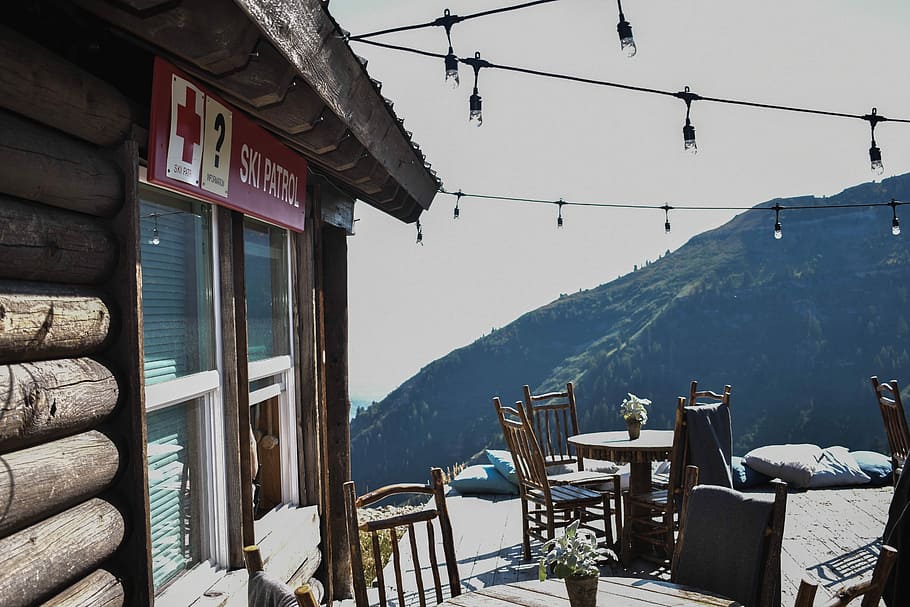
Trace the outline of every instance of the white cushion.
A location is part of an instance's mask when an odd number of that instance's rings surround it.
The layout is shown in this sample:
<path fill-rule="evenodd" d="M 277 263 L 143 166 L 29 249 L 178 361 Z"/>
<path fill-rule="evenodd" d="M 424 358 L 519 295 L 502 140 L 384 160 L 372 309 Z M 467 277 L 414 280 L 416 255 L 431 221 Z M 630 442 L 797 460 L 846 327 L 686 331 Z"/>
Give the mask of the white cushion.
<path fill-rule="evenodd" d="M 611 474 L 615 472 L 619 469 L 618 465 L 610 461 L 602 460 L 594 460 L 584 459 L 584 466 L 585 470 Z"/>
<path fill-rule="evenodd" d="M 847 448 L 840 446 L 833 446 L 823 450 L 819 461 L 809 483 L 810 488 L 867 484 L 872 479 L 860 468 L 856 459 Z"/>
<path fill-rule="evenodd" d="M 778 478 L 797 488 L 805 488 L 809 486 L 813 474 L 822 456 L 822 449 L 816 445 L 808 444 L 787 444 L 783 445 L 770 445 L 757 448 L 744 455 L 745 464 L 755 470 L 773 478 Z"/>

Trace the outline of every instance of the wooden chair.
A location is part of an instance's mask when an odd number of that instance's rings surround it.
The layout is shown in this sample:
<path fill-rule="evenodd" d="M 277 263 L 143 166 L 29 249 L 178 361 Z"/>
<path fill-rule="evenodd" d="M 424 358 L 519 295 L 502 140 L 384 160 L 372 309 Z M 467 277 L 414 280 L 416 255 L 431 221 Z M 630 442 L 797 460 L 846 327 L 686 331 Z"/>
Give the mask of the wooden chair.
<path fill-rule="evenodd" d="M 260 548 L 256 545 L 243 547 L 244 556 L 247 570 L 251 577 L 257 573 L 263 571 L 263 563 Z M 319 604 L 308 584 L 304 584 L 293 590 L 293 595 L 297 603 L 298 607 L 317 607 Z M 286 587 L 288 594 L 291 594 L 291 589 Z"/>
<path fill-rule="evenodd" d="M 513 457 L 519 481 L 519 488 L 522 511 L 523 553 L 525 561 L 531 558 L 530 541 L 532 537 L 542 542 L 554 538 L 556 528 L 564 528 L 574 520 L 579 520 L 582 527 L 592 530 L 599 537 L 604 537 L 607 545 L 615 550 L 618 546 L 612 531 L 610 515 L 614 513 L 618 536 L 622 525 L 621 516 L 618 509 L 611 511 L 610 504 L 611 495 L 576 485 L 561 485 L 551 484 L 546 474 L 546 465 L 529 419 L 521 402 L 517 401 L 514 409 L 502 405 L 498 397 L 494 397 L 493 402 L 508 447 Z M 594 526 L 593 522 L 599 522 L 602 528 Z"/>
<path fill-rule="evenodd" d="M 765 508 L 755 502 L 759 500 L 758 494 L 748 494 L 749 500 L 744 499 L 747 495 L 731 489 L 708 485 L 697 486 L 698 474 L 696 466 L 688 466 L 686 470 L 679 535 L 675 548 L 671 568 L 671 581 L 722 595 L 753 607 L 778 607 L 780 599 L 781 563 L 781 549 L 786 512 L 787 484 L 775 480 L 773 502 L 767 503 Z M 734 557 L 742 550 L 749 551 L 761 561 L 753 596 L 733 596 L 730 583 L 738 580 L 754 568 L 736 569 L 740 562 Z M 745 520 L 762 518 L 762 509 L 767 516 L 757 530 L 741 524 Z M 719 521 L 727 521 L 735 531 L 727 532 L 716 527 Z M 722 514 L 704 509 L 709 503 L 713 506 L 722 505 Z M 700 530 L 706 530 L 704 541 L 692 535 Z M 701 540 L 711 546 L 710 551 L 698 547 Z M 750 531 L 754 533 L 758 545 L 750 540 Z"/>
<path fill-rule="evenodd" d="M 894 473 L 893 477 L 896 484 L 910 451 L 910 433 L 901 398 L 897 380 L 880 383 L 877 376 L 871 376 L 871 381 L 882 416 L 891 453 Z"/>
<path fill-rule="evenodd" d="M 580 470 L 577 466 L 578 460 L 568 440 L 570 436 L 579 434 L 574 389 L 573 383 L 568 382 L 564 392 L 553 392 L 536 395 L 532 394 L 529 385 L 523 386 L 524 398 L 524 410 L 530 420 L 539 447 L 543 455 L 548 477 L 551 484 L 572 484 L 609 491 L 614 498 L 616 511 L 621 512 L 621 491 L 620 478 L 617 474 L 590 470 Z"/>
<path fill-rule="evenodd" d="M 863 596 L 861 607 L 877 607 L 884 591 L 886 581 L 896 561 L 897 551 L 889 545 L 883 545 L 873 572 L 872 578 L 854 585 L 838 590 L 829 602 L 824 603 L 824 607 L 845 607 L 856 598 Z M 802 579 L 794 607 L 813 607 L 817 584 Z"/>
<path fill-rule="evenodd" d="M 398 605 L 405 605 L 405 587 L 402 575 L 403 557 L 399 548 L 399 529 L 406 526 L 417 594 L 421 607 L 426 605 L 428 587 L 424 586 L 424 567 L 420 562 L 416 524 L 425 523 L 428 563 L 436 604 L 443 602 L 448 597 L 444 597 L 436 546 L 434 520 L 438 524 L 441 537 L 450 596 L 461 595 L 461 585 L 454 548 L 453 534 L 446 503 L 443 476 L 440 468 L 431 468 L 432 484 L 428 486 L 419 484 L 398 484 L 385 486 L 357 498 L 353 481 L 346 482 L 343 487 L 346 509 L 347 530 L 350 547 L 356 607 L 369 607 L 367 588 L 369 581 L 363 578 L 363 559 L 359 531 L 367 531 L 370 537 L 374 562 L 381 563 L 379 533 L 387 530 L 391 538 L 392 554 Z M 433 496 L 433 503 L 425 509 L 405 514 L 362 522 L 358 522 L 358 510 L 392 496 L 402 497 Z M 384 607 L 388 604 L 386 594 L 386 585 L 381 567 L 377 565 L 376 570 L 378 584 L 380 605 Z"/>

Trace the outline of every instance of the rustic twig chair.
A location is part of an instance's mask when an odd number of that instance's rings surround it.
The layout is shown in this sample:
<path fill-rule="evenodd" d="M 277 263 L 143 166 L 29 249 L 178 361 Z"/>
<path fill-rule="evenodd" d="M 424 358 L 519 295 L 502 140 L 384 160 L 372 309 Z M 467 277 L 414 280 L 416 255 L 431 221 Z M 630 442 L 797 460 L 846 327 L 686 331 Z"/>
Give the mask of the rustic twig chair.
<path fill-rule="evenodd" d="M 542 542 L 554 538 L 556 528 L 564 528 L 574 520 L 579 520 L 582 527 L 589 529 L 600 537 L 604 537 L 608 546 L 614 549 L 618 547 L 613 534 L 610 518 L 611 512 L 610 503 L 611 495 L 576 485 L 551 485 L 547 476 L 543 455 L 521 401 L 516 402 L 515 408 L 504 407 L 498 397 L 493 397 L 494 405 L 508 448 L 512 453 L 519 481 L 523 531 L 523 554 L 525 561 L 531 558 L 530 542 L 532 537 Z M 621 528 L 621 518 L 616 517 L 617 529 Z M 593 521 L 602 524 L 602 528 L 592 526 Z"/>
<path fill-rule="evenodd" d="M 667 559 L 673 556 L 675 545 L 675 531 L 678 527 L 677 513 L 682 500 L 685 465 L 690 462 L 686 410 L 687 406 L 718 403 L 730 406 L 731 385 L 725 385 L 721 393 L 698 389 L 697 380 L 690 383 L 689 399 L 678 396 L 674 422 L 674 435 L 670 458 L 670 468 L 665 479 L 657 479 L 651 492 L 640 494 L 628 493 L 624 502 L 624 525 L 623 546 L 626 554 L 631 554 L 631 543 L 636 541 L 651 545 L 660 550 Z"/>
<path fill-rule="evenodd" d="M 298 587 L 292 592 L 290 588 L 276 580 L 272 579 L 267 583 L 275 584 L 276 590 L 269 598 L 272 604 L 283 607 L 295 604 L 299 607 L 317 607 L 318 603 L 313 595 L 309 585 L 305 584 Z M 251 578 L 264 571 L 261 553 L 257 545 L 243 547 L 244 556 L 247 570 Z M 268 607 L 262 604 L 262 597 L 258 595 L 256 600 L 251 593 L 248 601 L 252 606 L 254 600 L 260 601 L 254 607 Z M 284 587 L 278 589 L 279 585 Z"/>
<path fill-rule="evenodd" d="M 619 474 L 579 469 L 577 465 L 578 461 L 568 440 L 570 436 L 579 434 L 574 387 L 569 381 L 564 392 L 551 392 L 537 395 L 533 395 L 528 385 L 523 386 L 524 398 L 524 409 L 531 423 L 539 447 L 543 455 L 548 477 L 551 484 L 572 484 L 609 492 L 612 498 L 614 511 L 617 517 L 617 537 L 621 537 L 621 483 Z"/>
<path fill-rule="evenodd" d="M 436 605 L 446 599 L 440 573 L 440 566 L 437 554 L 435 521 L 437 521 L 441 538 L 450 596 L 461 595 L 461 585 L 454 548 L 453 533 L 446 503 L 443 476 L 440 468 L 431 468 L 432 484 L 428 486 L 419 484 L 398 484 L 385 486 L 357 498 L 353 481 L 346 482 L 343 487 L 346 509 L 347 530 L 350 547 L 356 607 L 369 607 L 367 588 L 369 581 L 364 579 L 362 550 L 360 542 L 359 531 L 369 532 L 377 577 L 380 606 L 388 605 L 385 582 L 381 564 L 379 533 L 388 530 L 391 539 L 392 559 L 399 607 L 405 606 L 405 585 L 402 575 L 403 557 L 399 548 L 399 529 L 406 526 L 410 544 L 410 552 L 419 603 L 422 607 L 426 605 L 429 587 L 424 585 L 424 573 L 429 573 L 433 583 L 432 589 Z M 433 503 L 422 510 L 363 522 L 358 522 L 358 510 L 372 504 L 393 496 L 405 497 L 433 496 Z M 416 529 L 417 523 L 425 523 L 429 572 L 420 561 Z"/>
<path fill-rule="evenodd" d="M 752 607 L 778 607 L 780 603 L 781 553 L 787 498 L 787 485 L 775 480 L 773 500 L 762 494 L 745 494 L 723 487 L 708 485 L 696 486 L 698 478 L 697 467 L 687 466 L 679 534 L 671 567 L 671 581 L 716 593 Z"/>
<path fill-rule="evenodd" d="M 871 381 L 882 416 L 892 457 L 894 483 L 896 484 L 910 451 L 910 433 L 901 398 L 897 379 L 889 382 L 879 382 L 877 376 L 871 376 Z"/>
<path fill-rule="evenodd" d="M 863 596 L 861 607 L 877 607 L 884 591 L 886 581 L 895 563 L 897 556 L 897 551 L 889 545 L 883 545 L 873 572 L 872 578 L 851 586 L 838 590 L 829 602 L 825 603 L 823 607 L 845 607 L 856 598 Z M 812 607 L 817 589 L 817 584 L 802 579 L 794 607 Z"/>

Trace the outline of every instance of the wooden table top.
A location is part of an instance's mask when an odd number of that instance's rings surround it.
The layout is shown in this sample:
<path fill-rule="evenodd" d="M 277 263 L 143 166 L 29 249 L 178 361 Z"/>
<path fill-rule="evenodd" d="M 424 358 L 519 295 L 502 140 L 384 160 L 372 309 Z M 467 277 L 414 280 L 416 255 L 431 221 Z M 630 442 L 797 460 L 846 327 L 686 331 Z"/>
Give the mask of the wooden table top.
<path fill-rule="evenodd" d="M 740 603 L 727 599 L 668 582 L 618 577 L 600 577 L 598 587 L 597 607 L 743 607 Z M 564 582 L 560 580 L 548 580 L 544 582 L 529 581 L 486 587 L 479 590 L 448 599 L 441 605 L 464 607 L 508 607 L 512 605 L 519 607 L 568 607 L 569 603 Z"/>
<path fill-rule="evenodd" d="M 630 439 L 627 431 L 617 431 L 590 433 L 571 436 L 567 440 L 578 449 L 584 450 L 585 456 L 589 456 L 595 459 L 606 459 L 616 461 L 649 461 L 661 459 L 667 456 L 672 448 L 674 431 L 670 430 L 642 430 L 639 439 Z"/>

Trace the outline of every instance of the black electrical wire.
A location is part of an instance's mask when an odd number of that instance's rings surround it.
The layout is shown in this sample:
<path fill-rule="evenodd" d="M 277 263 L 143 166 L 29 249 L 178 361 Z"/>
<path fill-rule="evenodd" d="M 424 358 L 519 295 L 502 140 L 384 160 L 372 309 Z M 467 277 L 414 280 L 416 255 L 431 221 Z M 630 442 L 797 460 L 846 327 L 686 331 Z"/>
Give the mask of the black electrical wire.
<path fill-rule="evenodd" d="M 497 8 L 461 16 L 453 15 L 447 18 L 445 17 L 432 21 L 375 31 L 350 37 L 349 40 L 354 41 L 363 41 L 368 38 L 387 34 L 413 30 L 436 26 L 445 26 L 448 20 L 449 25 L 467 20 L 531 7 L 542 4 L 553 2 L 559 0 L 534 0 L 521 4 Z"/>
<path fill-rule="evenodd" d="M 609 203 L 576 201 L 566 200 L 561 198 L 556 200 L 513 196 L 471 193 L 460 190 L 452 192 L 441 189 L 439 193 L 465 198 L 471 198 L 540 204 L 549 204 L 561 206 L 570 206 L 612 208 L 653 210 L 664 210 L 668 208 L 674 210 L 748 211 L 772 211 L 776 208 L 782 210 L 820 210 L 854 208 L 888 207 L 905 205 L 910 203 L 893 200 L 888 202 L 878 203 L 865 203 L 818 205 L 800 205 L 769 207 L 717 206 L 675 205 L 670 206 L 666 203 L 658 204 Z"/>
<path fill-rule="evenodd" d="M 482 67 L 526 74 L 535 76 L 607 87 L 678 98 L 682 98 L 683 93 L 649 87 L 644 87 L 597 79 L 494 63 L 484 60 Z M 738 100 L 720 97 L 705 96 L 688 93 L 693 100 L 764 109 L 769 109 L 826 116 L 849 118 L 870 121 L 872 115 L 864 114 L 856 114 L 776 104 Z M 446 55 L 409 47 L 378 42 L 371 40 L 352 39 L 350 40 L 379 47 L 440 59 L 444 59 Z M 878 122 L 910 123 L 910 119 L 888 118 L 875 114 L 874 119 Z M 470 65 L 474 58 L 459 58 L 459 62 Z"/>

